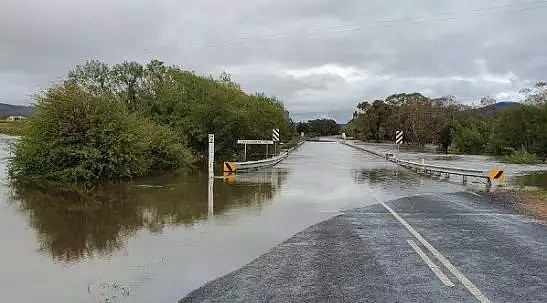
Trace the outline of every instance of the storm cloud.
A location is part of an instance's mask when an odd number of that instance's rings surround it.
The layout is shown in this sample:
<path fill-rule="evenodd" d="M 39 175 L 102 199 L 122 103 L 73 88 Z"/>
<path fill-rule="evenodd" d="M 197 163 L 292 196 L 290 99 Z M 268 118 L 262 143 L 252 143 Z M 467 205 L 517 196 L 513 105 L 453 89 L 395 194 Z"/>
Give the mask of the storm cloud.
<path fill-rule="evenodd" d="M 100 59 L 112 64 L 127 60 L 133 60 L 143 63 L 151 59 L 159 59 L 203 74 L 216 76 L 225 70 L 248 92 L 260 91 L 283 100 L 295 120 L 323 117 L 332 117 L 343 123 L 349 119 L 357 102 L 382 98 L 396 92 L 419 92 L 429 96 L 454 95 L 462 103 L 472 103 L 487 95 L 495 96 L 501 100 L 519 100 L 518 90 L 547 78 L 547 1 L 399 1 L 368 0 L 339 1 L 335 0 L 305 1 L 281 0 L 273 1 L 251 0 L 230 1 L 216 0 L 185 1 L 105 0 L 3 0 L 0 15 L 0 103 L 27 104 L 32 102 L 31 95 L 59 80 L 75 65 L 90 59 Z"/>

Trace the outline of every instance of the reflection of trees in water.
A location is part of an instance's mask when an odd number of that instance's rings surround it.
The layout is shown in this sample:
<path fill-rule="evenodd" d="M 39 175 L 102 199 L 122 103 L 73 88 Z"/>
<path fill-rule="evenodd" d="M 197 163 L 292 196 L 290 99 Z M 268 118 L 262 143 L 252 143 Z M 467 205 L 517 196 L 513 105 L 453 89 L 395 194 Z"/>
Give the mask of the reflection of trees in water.
<path fill-rule="evenodd" d="M 37 230 L 41 251 L 49 254 L 59 261 L 68 262 L 77 261 L 88 256 L 108 254 L 122 247 L 126 239 L 144 227 L 151 232 L 161 232 L 166 225 L 190 225 L 201 219 L 206 218 L 208 211 L 207 199 L 208 195 L 207 179 L 201 175 L 194 175 L 161 180 L 159 184 L 172 184 L 164 186 L 137 186 L 129 184 L 110 186 L 96 190 L 69 189 L 49 184 L 13 184 L 11 198 L 29 217 L 30 225 Z M 272 171 L 277 184 L 268 183 L 224 184 L 220 181 L 215 182 L 214 197 L 214 209 L 216 215 L 232 207 L 255 207 L 272 198 L 279 185 L 285 179 L 285 175 Z"/>
<path fill-rule="evenodd" d="M 543 189 L 547 190 L 547 172 L 535 172 L 525 175 L 518 176 L 511 178 L 511 183 L 520 187 L 531 186 L 536 186 L 542 189 Z"/>
<path fill-rule="evenodd" d="M 358 183 L 367 183 L 373 185 L 382 183 L 391 184 L 394 182 L 401 183 L 408 185 L 419 184 L 419 179 L 414 175 L 410 174 L 406 171 L 402 170 L 398 170 L 393 168 L 378 168 L 376 169 L 369 169 L 353 170 L 352 173 L 353 180 Z"/>

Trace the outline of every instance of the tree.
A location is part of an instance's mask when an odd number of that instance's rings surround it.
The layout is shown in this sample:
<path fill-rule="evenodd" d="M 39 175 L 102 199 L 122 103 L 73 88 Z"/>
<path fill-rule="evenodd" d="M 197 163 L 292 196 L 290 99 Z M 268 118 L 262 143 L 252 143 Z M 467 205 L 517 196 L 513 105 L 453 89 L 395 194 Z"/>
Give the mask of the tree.
<path fill-rule="evenodd" d="M 77 65 L 74 70 L 73 70 L 68 73 L 68 81 L 78 85 L 83 89 L 89 92 L 97 95 L 100 94 L 108 94 L 113 92 L 113 75 L 110 68 L 106 63 L 96 60 L 91 60 L 82 65 Z"/>
<path fill-rule="evenodd" d="M 112 69 L 113 78 L 117 86 L 117 92 L 128 105 L 129 109 L 135 110 L 137 107 L 137 95 L 142 79 L 144 75 L 144 70 L 143 66 L 135 62 L 130 62 L 126 61 L 122 63 L 114 65 Z"/>
<path fill-rule="evenodd" d="M 533 88 L 528 88 L 521 90 L 521 94 L 525 94 L 525 103 L 535 105 L 547 105 L 547 81 L 538 81 Z"/>
<path fill-rule="evenodd" d="M 15 148 L 9 172 L 13 177 L 21 179 L 42 179 L 73 183 L 91 183 L 120 180 L 147 174 L 156 169 L 175 169 L 188 165 L 191 157 L 183 141 L 172 133 L 168 128 L 154 124 L 148 120 L 129 112 L 123 103 L 90 94 L 77 85 L 69 82 L 48 89 L 44 94 L 37 97 L 36 112 Z"/>
<path fill-rule="evenodd" d="M 196 75 L 192 72 L 154 60 L 143 66 L 135 62 L 125 62 L 111 66 L 94 59 L 70 71 L 66 81 L 49 89 L 38 97 L 37 113 L 32 120 L 28 131 L 23 134 L 12 165 L 12 175 L 18 177 L 34 177 L 65 182 L 94 182 L 113 181 L 147 174 L 155 170 L 174 169 L 187 165 L 191 158 L 190 151 L 199 159 L 207 153 L 207 134 L 216 133 L 216 159 L 231 159 L 237 156 L 238 151 L 237 140 L 243 138 L 270 139 L 274 128 L 280 128 L 282 141 L 290 141 L 295 134 L 295 127 L 283 103 L 276 98 L 260 94 L 247 94 L 225 73 L 218 79 Z"/>
<path fill-rule="evenodd" d="M 317 119 L 309 120 L 306 122 L 299 122 L 296 126 L 296 132 L 303 132 L 309 136 L 321 136 L 338 135 L 340 132 L 340 128 L 336 121 L 332 119 L 328 119 L 322 118 L 324 119 Z"/>
<path fill-rule="evenodd" d="M 480 99 L 480 105 L 481 107 L 485 107 L 490 106 L 496 103 L 496 99 L 494 97 L 490 96 L 485 96 Z"/>

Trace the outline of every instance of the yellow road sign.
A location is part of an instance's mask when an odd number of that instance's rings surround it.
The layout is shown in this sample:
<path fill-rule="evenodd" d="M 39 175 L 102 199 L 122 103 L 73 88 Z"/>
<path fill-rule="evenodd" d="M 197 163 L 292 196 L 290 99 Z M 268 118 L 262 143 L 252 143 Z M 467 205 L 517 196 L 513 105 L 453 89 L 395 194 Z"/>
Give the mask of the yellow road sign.
<path fill-rule="evenodd" d="M 236 182 L 236 176 L 234 172 L 224 172 L 223 175 L 223 181 L 226 183 L 231 184 L 235 184 Z"/>
<path fill-rule="evenodd" d="M 500 181 L 500 182 L 504 180 L 504 171 L 500 169 L 496 168 L 493 168 L 489 170 L 489 178 L 492 182 L 492 180 Z"/>
<path fill-rule="evenodd" d="M 235 162 L 224 162 L 223 171 L 226 172 L 236 172 L 236 166 Z"/>

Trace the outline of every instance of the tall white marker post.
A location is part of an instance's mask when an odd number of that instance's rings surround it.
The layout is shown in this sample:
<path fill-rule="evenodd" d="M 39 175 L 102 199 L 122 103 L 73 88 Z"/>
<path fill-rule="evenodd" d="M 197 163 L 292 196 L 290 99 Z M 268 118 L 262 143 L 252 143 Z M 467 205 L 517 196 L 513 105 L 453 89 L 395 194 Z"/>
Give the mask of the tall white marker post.
<path fill-rule="evenodd" d="M 208 144 L 209 142 L 208 149 L 209 154 L 208 157 L 208 174 L 209 178 L 214 178 L 214 134 L 209 134 L 208 137 Z"/>
<path fill-rule="evenodd" d="M 214 190 L 213 192 L 214 186 L 214 178 L 209 178 L 208 181 L 208 216 L 211 217 L 214 215 Z"/>
<path fill-rule="evenodd" d="M 208 193 L 208 216 L 211 217 L 214 215 L 213 201 L 214 171 L 214 134 L 209 134 L 208 137 Z"/>

